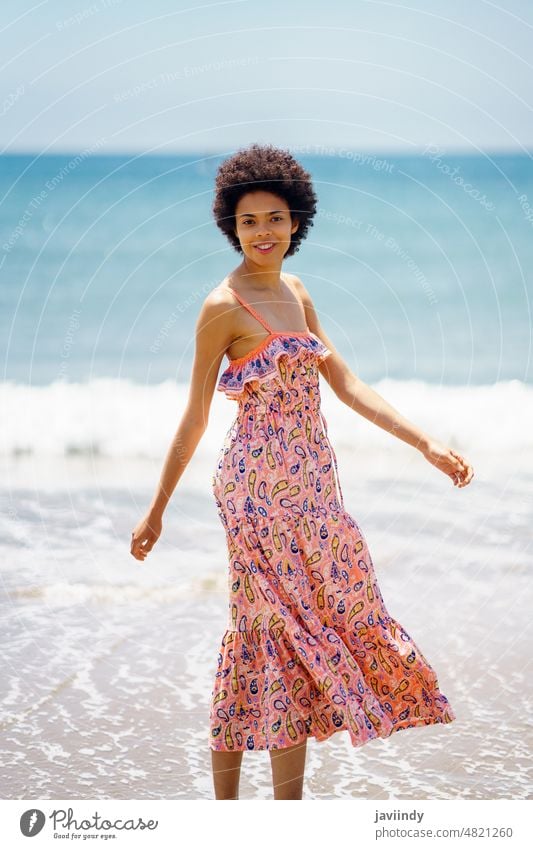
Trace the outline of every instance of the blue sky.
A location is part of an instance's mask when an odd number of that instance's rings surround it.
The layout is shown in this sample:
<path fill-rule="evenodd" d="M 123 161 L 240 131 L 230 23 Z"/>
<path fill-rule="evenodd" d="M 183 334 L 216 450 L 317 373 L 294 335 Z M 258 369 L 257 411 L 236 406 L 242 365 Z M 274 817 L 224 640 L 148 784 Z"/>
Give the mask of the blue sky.
<path fill-rule="evenodd" d="M 433 142 L 447 151 L 516 151 L 533 150 L 533 78 L 530 49 L 533 38 L 533 3 L 522 0 L 501 2 L 440 0 L 311 2 L 279 0 L 262 4 L 248 0 L 208 3 L 178 0 L 68 0 L 25 2 L 3 1 L 0 31 L 0 149 L 4 152 L 59 152 L 92 149 L 102 153 L 125 152 L 225 151 L 255 141 L 302 147 L 312 153 L 326 147 L 417 153 Z"/>

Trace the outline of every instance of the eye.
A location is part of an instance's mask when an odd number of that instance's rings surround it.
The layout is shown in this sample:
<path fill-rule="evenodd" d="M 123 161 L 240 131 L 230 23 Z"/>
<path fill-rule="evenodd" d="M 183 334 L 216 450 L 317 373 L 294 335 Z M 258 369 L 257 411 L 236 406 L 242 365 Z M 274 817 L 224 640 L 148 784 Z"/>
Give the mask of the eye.
<path fill-rule="evenodd" d="M 244 226 L 250 223 L 253 223 L 253 219 L 245 219 L 241 222 Z M 283 216 L 277 215 L 271 217 L 274 220 L 283 220 Z"/>

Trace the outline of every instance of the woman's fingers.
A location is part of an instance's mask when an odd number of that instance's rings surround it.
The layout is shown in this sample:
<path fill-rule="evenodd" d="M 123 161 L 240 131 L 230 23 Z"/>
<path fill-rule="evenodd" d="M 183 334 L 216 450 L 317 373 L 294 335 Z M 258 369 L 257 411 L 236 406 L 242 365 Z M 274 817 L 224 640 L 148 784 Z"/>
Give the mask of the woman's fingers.
<path fill-rule="evenodd" d="M 473 467 L 460 455 L 452 449 L 450 449 L 450 453 L 456 461 L 458 468 L 451 475 L 452 479 L 454 479 L 454 485 L 461 487 L 466 486 L 471 480 L 474 474 Z"/>
<path fill-rule="evenodd" d="M 160 517 L 149 514 L 134 529 L 131 536 L 131 554 L 139 560 L 144 560 L 159 538 L 162 530 L 162 523 Z"/>
<path fill-rule="evenodd" d="M 426 459 L 443 472 L 449 476 L 455 486 L 460 487 L 466 486 L 471 480 L 474 474 L 474 471 L 470 463 L 457 452 L 443 444 L 436 441 L 431 441 L 428 448 L 423 452 Z"/>
<path fill-rule="evenodd" d="M 136 559 L 143 560 L 145 559 L 147 552 L 143 542 L 139 539 L 135 539 L 134 531 L 132 534 L 132 538 L 130 552 Z"/>
<path fill-rule="evenodd" d="M 467 471 L 466 477 L 463 483 L 463 485 L 465 485 L 469 483 L 473 477 L 474 475 L 474 471 L 473 467 L 469 464 L 467 463 L 466 467 Z"/>

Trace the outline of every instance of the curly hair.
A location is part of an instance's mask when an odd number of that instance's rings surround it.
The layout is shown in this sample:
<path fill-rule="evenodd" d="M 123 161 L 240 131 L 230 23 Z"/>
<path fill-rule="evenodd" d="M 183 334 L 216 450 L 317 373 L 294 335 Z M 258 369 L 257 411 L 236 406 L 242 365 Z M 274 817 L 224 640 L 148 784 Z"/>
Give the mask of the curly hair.
<path fill-rule="evenodd" d="M 217 225 L 238 252 L 243 253 L 239 240 L 235 232 L 235 209 L 240 198 L 249 192 L 261 190 L 270 192 L 285 200 L 291 213 L 291 218 L 296 217 L 299 222 L 299 227 L 291 236 L 290 245 L 284 257 L 289 257 L 298 251 L 301 241 L 305 238 L 316 211 L 317 197 L 313 188 L 310 174 L 293 158 L 289 151 L 277 148 L 271 145 L 261 145 L 254 143 L 248 147 L 239 149 L 234 155 L 222 162 L 218 169 L 215 182 L 215 195 L 212 210 Z"/>

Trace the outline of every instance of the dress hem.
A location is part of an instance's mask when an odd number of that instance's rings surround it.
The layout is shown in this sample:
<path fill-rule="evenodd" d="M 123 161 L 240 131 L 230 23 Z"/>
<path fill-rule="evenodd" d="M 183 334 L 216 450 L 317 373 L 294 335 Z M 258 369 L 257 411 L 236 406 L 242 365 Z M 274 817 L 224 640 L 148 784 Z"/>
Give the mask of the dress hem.
<path fill-rule="evenodd" d="M 386 739 L 396 732 L 402 730 L 414 727 L 436 725 L 447 725 L 456 720 L 456 715 L 452 708 L 448 705 L 446 709 L 449 719 L 444 720 L 440 717 L 422 717 L 402 720 L 392 726 L 388 733 L 384 734 L 375 734 L 355 743 L 350 734 L 351 743 L 353 748 L 360 748 L 375 739 Z M 317 734 L 310 732 L 299 740 L 294 742 L 293 746 L 279 748 L 292 748 L 300 745 L 309 738 L 314 738 L 317 743 L 324 742 L 335 734 L 345 731 L 349 732 L 347 726 L 337 728 L 333 728 L 330 733 L 324 736 L 318 736 Z M 267 746 L 257 747 L 251 750 L 245 745 L 235 745 L 233 749 L 217 748 L 210 745 L 207 747 L 212 751 L 227 752 L 244 751 L 264 751 L 279 750 L 278 747 Z"/>

